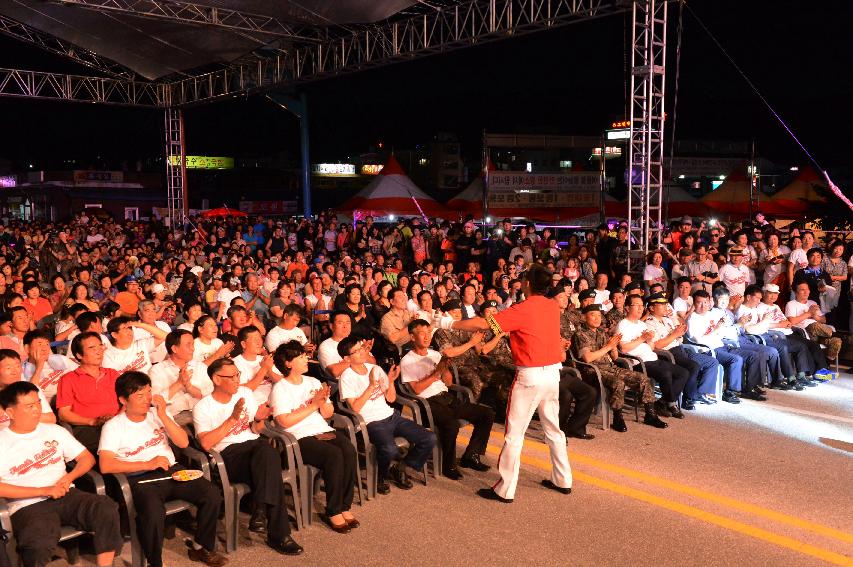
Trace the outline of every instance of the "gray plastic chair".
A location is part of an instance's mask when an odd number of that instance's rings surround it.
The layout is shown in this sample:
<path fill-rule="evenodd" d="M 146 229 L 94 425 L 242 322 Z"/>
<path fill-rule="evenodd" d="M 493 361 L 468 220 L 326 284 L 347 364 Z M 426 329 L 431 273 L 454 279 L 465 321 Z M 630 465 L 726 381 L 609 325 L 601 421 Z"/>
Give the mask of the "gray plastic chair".
<path fill-rule="evenodd" d="M 607 402 L 608 392 L 603 383 L 599 369 L 593 364 L 584 362 L 575 358 L 570 349 L 571 363 L 578 369 L 586 369 L 594 373 L 599 386 L 599 393 L 595 409 L 595 413 L 601 417 L 601 429 L 606 432 L 610 426 L 611 418 L 611 409 L 609 403 Z"/>

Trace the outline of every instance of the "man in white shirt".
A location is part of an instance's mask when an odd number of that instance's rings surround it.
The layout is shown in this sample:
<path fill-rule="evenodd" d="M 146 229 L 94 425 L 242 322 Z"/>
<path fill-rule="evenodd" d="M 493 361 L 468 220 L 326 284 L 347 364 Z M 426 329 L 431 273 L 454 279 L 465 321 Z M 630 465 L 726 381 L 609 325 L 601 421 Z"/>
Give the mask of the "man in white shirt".
<path fill-rule="evenodd" d="M 339 354 L 337 348 L 341 340 L 351 335 L 352 326 L 352 317 L 347 311 L 336 311 L 330 315 L 329 324 L 333 334 L 321 343 L 318 349 L 318 358 L 321 368 L 336 380 L 350 366 Z M 367 363 L 376 364 L 376 360 L 370 352 L 373 346 L 373 339 L 363 341 L 367 352 Z"/>
<path fill-rule="evenodd" d="M 730 261 L 720 269 L 719 274 L 720 279 L 726 286 L 731 296 L 735 297 L 739 297 L 743 295 L 745 288 L 750 282 L 750 269 L 743 263 L 744 259 L 744 250 L 740 248 L 733 248 L 729 251 Z"/>
<path fill-rule="evenodd" d="M 103 367 L 113 369 L 120 373 L 128 371 L 139 371 L 147 373 L 152 366 L 150 354 L 155 346 L 155 337 L 165 339 L 166 334 L 161 329 L 141 322 L 133 321 L 127 316 L 119 316 L 110 320 L 107 327 L 108 335 L 111 344 L 104 352 Z M 137 326 L 149 332 L 153 336 L 144 338 L 137 338 L 134 331 Z"/>
<path fill-rule="evenodd" d="M 672 305 L 672 309 L 679 321 L 683 322 L 687 320 L 693 309 L 693 299 L 691 295 L 692 289 L 689 277 L 681 277 L 676 280 L 676 291 L 677 295 L 673 300 Z"/>
<path fill-rule="evenodd" d="M 795 298 L 787 303 L 785 309 L 785 315 L 793 325 L 806 331 L 811 339 L 827 347 L 826 360 L 836 360 L 843 344 L 839 337 L 833 337 L 834 327 L 826 324 L 826 318 L 817 303 L 809 299 L 810 289 L 808 283 L 802 282 L 794 286 Z"/>
<path fill-rule="evenodd" d="M 61 525 L 68 525 L 92 533 L 97 566 L 113 566 L 114 555 L 123 545 L 117 504 L 107 497 L 83 492 L 74 488 L 73 482 L 91 469 L 95 463 L 93 455 L 66 430 L 58 425 L 40 423 L 38 408 L 41 404 L 38 388 L 29 382 L 17 382 L 0 390 L 0 406 L 10 420 L 9 428 L 0 429 L 0 496 L 7 499 L 19 555 L 24 565 L 47 565 L 59 541 Z M 75 460 L 75 467 L 67 472 L 66 464 Z"/>
<path fill-rule="evenodd" d="M 302 307 L 295 303 L 291 303 L 284 307 L 281 322 L 267 333 L 265 344 L 266 348 L 269 353 L 273 353 L 279 345 L 283 344 L 292 340 L 296 340 L 306 348 L 310 355 L 314 353 L 315 348 L 313 344 L 309 343 L 308 339 L 303 331 L 298 326 L 300 320 L 302 315 Z"/>
<path fill-rule="evenodd" d="M 601 305 L 601 310 L 605 313 L 611 310 L 613 306 L 612 302 L 610 299 L 610 292 L 607 288 L 608 282 L 608 274 L 603 272 L 598 272 L 595 276 L 595 298 L 593 303 Z"/>
<path fill-rule="evenodd" d="M 626 298 L 626 318 L 618 323 L 616 333 L 621 335 L 620 349 L 624 352 L 643 361 L 648 376 L 657 382 L 662 394 L 661 399 L 655 402 L 655 408 L 658 415 L 664 417 L 674 417 L 681 420 L 684 416 L 678 406 L 678 400 L 685 386 L 690 378 L 690 372 L 685 368 L 681 367 L 666 360 L 660 359 L 654 351 L 655 333 L 641 320 L 644 310 L 644 302 L 642 296 L 632 295 Z"/>
<path fill-rule="evenodd" d="M 58 354 L 52 354 L 48 335 L 41 331 L 29 331 L 24 338 L 24 346 L 28 354 L 28 360 L 23 365 L 23 378 L 37 385 L 44 393 L 48 399 L 53 398 L 56 394 L 60 377 L 69 371 L 76 369 L 78 365 L 68 357 Z"/>
<path fill-rule="evenodd" d="M 409 384 L 413 392 L 418 396 L 425 399 L 429 405 L 442 448 L 443 475 L 453 480 L 460 480 L 463 476 L 456 466 L 456 446 L 460 419 L 470 422 L 474 428 L 468 445 L 459 462 L 460 466 L 482 472 L 489 470 L 489 466 L 481 462 L 481 455 L 485 453 L 494 418 L 494 411 L 489 407 L 462 401 L 447 388 L 452 384 L 453 377 L 449 368 L 450 359 L 429 348 L 431 334 L 429 324 L 420 318 L 409 323 L 409 329 L 414 348 L 401 359 L 401 375 L 403 383 Z"/>
<path fill-rule="evenodd" d="M 218 304 L 218 320 L 224 320 L 227 316 L 227 310 L 231 305 L 231 301 L 237 297 L 241 297 L 241 291 L 239 290 L 240 282 L 239 278 L 229 274 L 223 276 L 223 283 L 227 283 L 227 287 L 224 287 L 217 293 L 216 300 Z"/>
<path fill-rule="evenodd" d="M 274 371 L 272 354 L 267 354 L 264 348 L 263 338 L 259 330 L 253 326 L 245 326 L 238 332 L 237 339 L 241 346 L 242 353 L 232 359 L 237 367 L 241 375 L 240 384 L 252 391 L 256 400 L 260 404 L 265 404 L 269 399 L 274 383 L 281 379 L 280 375 Z"/>
<path fill-rule="evenodd" d="M 190 332 L 183 330 L 176 330 L 168 334 L 165 342 L 169 355 L 167 359 L 153 366 L 149 373 L 152 384 L 152 393 L 161 396 L 170 404 L 169 410 L 176 422 L 182 425 L 189 424 L 193 420 L 190 412 L 199 400 L 212 392 L 213 386 L 207 375 L 207 367 L 203 362 L 193 359 L 194 349 L 194 340 Z"/>
<path fill-rule="evenodd" d="M 205 451 L 216 450 L 222 455 L 230 482 L 246 483 L 252 487 L 252 512 L 249 524 L 250 531 L 267 535 L 267 544 L 280 553 L 288 555 L 299 555 L 303 550 L 291 537 L 284 495 L 284 489 L 281 472 L 281 454 L 258 434 L 265 428 L 265 420 L 271 415 L 267 403 L 259 404 L 250 390 L 240 385 L 240 373 L 233 362 L 228 358 L 215 360 L 207 369 L 214 386 L 213 392 L 202 399 L 193 409 L 193 421 L 197 438 Z"/>
<path fill-rule="evenodd" d="M 164 360 L 168 354 L 164 343 L 165 337 L 172 330 L 170 326 L 163 321 L 158 320 L 159 314 L 153 301 L 147 300 L 139 301 L 138 314 L 139 322 L 156 327 L 162 331 L 162 334 L 154 335 L 144 328 L 140 327 L 134 327 L 134 338 L 136 341 L 150 339 L 153 341 L 153 348 L 149 354 L 153 365 Z"/>
<path fill-rule="evenodd" d="M 769 317 L 769 325 L 771 332 L 781 333 L 785 337 L 795 361 L 798 372 L 797 377 L 797 385 L 802 386 L 816 386 L 808 377 L 812 376 L 816 370 L 827 367 L 827 362 L 822 348 L 818 343 L 806 340 L 803 336 L 793 331 L 791 322 L 784 314 L 776 302 L 781 289 L 775 284 L 765 284 L 762 290 L 764 294 L 759 309 L 760 315 Z"/>
<path fill-rule="evenodd" d="M 115 392 L 124 410 L 104 424 L 98 449 L 100 470 L 104 474 L 121 473 L 127 475 L 137 514 L 138 535 L 145 558 L 150 567 L 163 567 L 162 552 L 166 511 L 164 502 L 180 499 L 195 505 L 197 528 L 188 553 L 190 559 L 214 567 L 222 567 L 228 560 L 215 551 L 217 521 L 222 502 L 222 496 L 217 488 L 204 478 L 183 482 L 175 480 L 161 480 L 185 468 L 177 464 L 169 442 L 182 449 L 189 445 L 188 435 L 167 413 L 165 400 L 160 395 L 152 395 L 150 379 L 141 372 L 131 371 L 123 374 L 115 382 Z M 146 483 L 141 482 L 154 479 L 159 481 Z"/>
<path fill-rule="evenodd" d="M 387 375 L 380 367 L 366 362 L 367 356 L 364 344 L 352 335 L 342 340 L 338 346 L 339 353 L 351 366 L 340 375 L 340 397 L 365 420 L 370 440 L 376 448 L 379 479 L 377 490 L 381 495 L 390 492 L 388 481 L 389 476 L 400 489 L 408 490 L 413 487 L 406 471 L 406 466 L 418 471 L 422 470 L 436 443 L 436 435 L 410 420 L 404 418 L 388 404 L 396 401 L 396 390 L 394 384 L 400 373 L 399 367 L 393 366 Z M 399 451 L 394 437 L 403 437 L 409 441 L 410 449 L 402 463 L 391 466 Z"/>

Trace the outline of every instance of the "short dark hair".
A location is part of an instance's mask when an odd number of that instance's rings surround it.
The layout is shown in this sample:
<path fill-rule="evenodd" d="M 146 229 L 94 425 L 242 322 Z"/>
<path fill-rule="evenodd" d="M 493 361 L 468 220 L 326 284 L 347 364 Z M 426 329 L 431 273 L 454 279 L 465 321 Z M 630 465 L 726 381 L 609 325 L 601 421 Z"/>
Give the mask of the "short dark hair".
<path fill-rule="evenodd" d="M 273 355 L 273 361 L 276 368 L 282 375 L 286 377 L 290 374 L 291 370 L 285 363 L 290 362 L 305 352 L 302 344 L 295 340 L 291 340 L 278 346 Z"/>
<path fill-rule="evenodd" d="M 235 366 L 234 360 L 228 357 L 223 357 L 217 359 L 213 361 L 207 369 L 207 374 L 211 378 L 225 366 Z"/>
<path fill-rule="evenodd" d="M 212 316 L 204 314 L 195 321 L 192 334 L 195 338 L 199 338 L 199 328 L 207 322 L 207 320 L 214 320 Z"/>
<path fill-rule="evenodd" d="M 226 313 L 229 318 L 233 317 L 235 314 L 241 311 L 248 313 L 248 310 L 244 306 L 235 304 L 234 305 L 233 301 L 237 299 L 243 299 L 239 296 L 232 299 L 232 303 L 231 304 Z"/>
<path fill-rule="evenodd" d="M 753 284 L 748 286 L 747 286 L 744 292 L 744 296 L 752 296 L 758 294 L 764 295 L 761 286 Z"/>
<path fill-rule="evenodd" d="M 86 331 L 75 336 L 70 345 L 70 350 L 73 356 L 79 360 L 79 358 L 83 353 L 83 348 L 82 341 L 92 338 L 96 338 L 99 342 L 102 341 L 100 334 L 92 331 Z"/>
<path fill-rule="evenodd" d="M 255 333 L 255 332 L 260 333 L 259 329 L 253 325 L 248 325 L 240 329 L 237 334 L 237 338 L 240 343 L 246 340 L 250 334 Z"/>
<path fill-rule="evenodd" d="M 118 399 L 123 398 L 127 400 L 129 396 L 147 386 L 151 386 L 151 381 L 147 374 L 137 371 L 127 371 L 118 376 L 115 383 L 115 392 Z"/>
<path fill-rule="evenodd" d="M 529 283 L 532 294 L 537 295 L 544 295 L 550 286 L 553 274 L 550 270 L 538 264 L 533 264 L 527 271 L 525 274 L 525 278 Z"/>
<path fill-rule="evenodd" d="M 171 355 L 173 347 L 178 346 L 182 336 L 187 335 L 192 336 L 192 333 L 187 330 L 183 329 L 177 329 L 167 334 L 165 341 L 165 347 L 168 354 Z"/>
<path fill-rule="evenodd" d="M 75 303 L 67 308 L 69 313 L 72 317 L 76 317 L 83 312 L 88 312 L 88 308 L 85 304 L 79 303 Z"/>
<path fill-rule="evenodd" d="M 123 325 L 129 323 L 134 320 L 126 315 L 120 315 L 117 317 L 113 317 L 107 325 L 107 337 L 112 344 L 116 344 L 115 338 L 113 337 L 113 333 L 117 333 L 119 328 Z"/>
<path fill-rule="evenodd" d="M 352 320 L 352 315 L 348 311 L 340 310 L 336 310 L 329 316 L 329 323 L 330 325 L 334 324 L 336 318 L 340 316 L 344 316 Z"/>
<path fill-rule="evenodd" d="M 20 355 L 17 351 L 10 349 L 0 349 L 0 362 L 9 358 L 12 358 L 20 360 L 21 359 Z"/>
<path fill-rule="evenodd" d="M 626 305 L 630 306 L 634 301 L 635 299 L 641 303 L 642 304 L 644 304 L 644 300 L 642 295 L 631 294 L 626 297 Z"/>
<path fill-rule="evenodd" d="M 710 294 L 706 291 L 703 289 L 702 289 L 695 291 L 692 295 L 694 301 L 699 298 L 706 298 L 710 299 Z"/>
<path fill-rule="evenodd" d="M 295 303 L 291 303 L 283 307 L 283 316 L 302 315 L 302 307 Z"/>
<path fill-rule="evenodd" d="M 0 390 L 0 406 L 4 410 L 16 404 L 19 397 L 35 392 L 39 391 L 37 387 L 32 383 L 27 381 L 16 381 Z M 1 349 L 5 351 L 9 349 Z"/>
<path fill-rule="evenodd" d="M 676 286 L 679 286 L 684 283 L 690 283 L 690 278 L 685 276 L 683 276 L 676 279 Z"/>
<path fill-rule="evenodd" d="M 408 330 L 410 334 L 414 333 L 415 329 L 426 326 L 426 328 L 430 326 L 428 322 L 422 319 L 418 318 L 411 321 L 408 325 Z"/>
<path fill-rule="evenodd" d="M 352 348 L 361 340 L 351 335 L 341 340 L 337 347 L 338 353 L 342 358 L 349 356 Z"/>
<path fill-rule="evenodd" d="M 48 334 L 42 331 L 38 330 L 32 330 L 34 331 L 29 331 L 24 335 L 23 342 L 24 346 L 31 344 L 34 340 L 41 339 L 48 340 L 46 341 L 50 342 L 50 338 Z"/>

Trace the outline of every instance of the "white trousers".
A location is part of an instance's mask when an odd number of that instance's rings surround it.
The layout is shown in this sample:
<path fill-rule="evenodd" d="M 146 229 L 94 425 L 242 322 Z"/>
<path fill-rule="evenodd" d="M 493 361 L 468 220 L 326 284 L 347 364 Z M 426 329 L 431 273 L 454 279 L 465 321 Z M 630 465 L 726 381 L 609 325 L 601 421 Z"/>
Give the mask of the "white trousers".
<path fill-rule="evenodd" d="M 559 364 L 547 367 L 528 368 L 520 369 L 511 388 L 507 413 L 504 443 L 499 457 L 498 470 L 501 478 L 493 487 L 494 492 L 504 498 L 513 499 L 517 484 L 525 434 L 534 413 L 538 409 L 540 419 L 549 449 L 552 467 L 551 480 L 558 487 L 572 487 L 572 475 L 567 453 L 565 435 L 559 425 Z"/>

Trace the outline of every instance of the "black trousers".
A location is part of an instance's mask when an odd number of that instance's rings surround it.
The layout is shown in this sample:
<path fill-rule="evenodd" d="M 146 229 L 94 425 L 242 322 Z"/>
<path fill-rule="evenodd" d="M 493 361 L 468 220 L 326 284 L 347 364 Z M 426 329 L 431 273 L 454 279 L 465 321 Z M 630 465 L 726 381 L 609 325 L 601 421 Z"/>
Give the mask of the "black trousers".
<path fill-rule="evenodd" d="M 690 377 L 690 372 L 685 368 L 661 359 L 644 363 L 649 377 L 657 382 L 661 390 L 663 400 L 668 403 L 676 403 Z"/>
<path fill-rule="evenodd" d="M 559 424 L 566 435 L 577 435 L 586 433 L 586 427 L 593 411 L 598 394 L 597 389 L 570 373 L 564 371 L 560 376 L 559 393 Z M 572 399 L 575 403 L 574 411 L 570 413 Z"/>
<path fill-rule="evenodd" d="M 120 552 L 123 542 L 119 524 L 118 505 L 108 497 L 95 495 L 72 488 L 64 497 L 57 499 L 48 499 L 22 508 L 11 516 L 11 520 L 19 555 L 25 567 L 42 566 L 48 564 L 59 541 L 61 525 L 68 525 L 83 530 L 93 532 L 94 550 L 96 554 L 112 551 Z"/>
<path fill-rule="evenodd" d="M 326 497 L 326 515 L 331 517 L 351 509 L 353 498 L 353 492 L 356 480 L 356 464 L 357 454 L 348 437 L 343 431 L 336 430 L 334 439 L 326 441 L 310 436 L 299 439 L 298 443 L 302 454 L 303 462 L 321 470 L 324 482 Z"/>
<path fill-rule="evenodd" d="M 82 425 L 72 426 L 72 434 L 88 451 L 94 455 L 98 455 L 98 450 L 101 431 L 101 427 L 88 426 Z"/>
<path fill-rule="evenodd" d="M 219 490 L 212 484 L 203 478 L 185 482 L 171 480 L 141 484 L 137 484 L 143 480 L 163 477 L 186 467 L 174 465 L 168 471 L 158 470 L 128 478 L 136 510 L 138 537 L 145 557 L 150 567 L 162 567 L 162 551 L 166 516 L 165 505 L 167 501 L 179 499 L 192 503 L 197 507 L 195 542 L 209 551 L 215 551 L 217 522 L 222 503 L 222 497 Z"/>
<path fill-rule="evenodd" d="M 697 389 L 701 367 L 698 363 L 690 359 L 680 346 L 676 346 L 668 351 L 674 358 L 675 364 L 687 370 L 689 374 L 689 378 L 683 390 L 684 397 L 691 399 L 698 399 Z"/>
<path fill-rule="evenodd" d="M 254 507 L 266 507 L 268 522 L 268 536 L 273 541 L 282 541 L 291 532 L 284 499 L 285 493 L 282 479 L 281 458 L 280 453 L 263 438 L 230 445 L 221 452 L 230 482 L 246 483 L 251 486 Z"/>
<path fill-rule="evenodd" d="M 441 445 L 443 466 L 445 470 L 454 469 L 456 461 L 456 441 L 459 429 L 458 419 L 462 419 L 471 423 L 474 429 L 471 438 L 462 458 L 485 453 L 495 416 L 493 408 L 461 401 L 453 393 L 445 392 L 438 395 L 427 398 L 433 417 Z"/>

